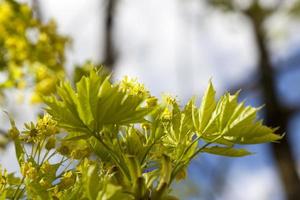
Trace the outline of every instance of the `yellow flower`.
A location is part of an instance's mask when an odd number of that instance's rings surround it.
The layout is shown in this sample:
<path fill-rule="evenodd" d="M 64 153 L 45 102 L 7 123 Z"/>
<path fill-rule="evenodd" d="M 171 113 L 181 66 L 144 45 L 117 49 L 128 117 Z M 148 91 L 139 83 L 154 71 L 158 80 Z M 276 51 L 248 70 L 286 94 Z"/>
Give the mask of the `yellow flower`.
<path fill-rule="evenodd" d="M 161 118 L 164 122 L 165 121 L 170 121 L 172 118 L 172 112 L 167 108 L 166 107 L 161 116 Z"/>
<path fill-rule="evenodd" d="M 4 168 L 3 173 L 0 165 L 0 191 L 4 189 L 7 184 L 8 176 L 7 178 L 8 173 L 7 175 L 7 170 L 5 169 Z"/>
<path fill-rule="evenodd" d="M 33 122 L 29 123 L 26 123 L 25 126 L 27 130 L 23 131 L 24 135 L 23 134 L 23 139 L 27 142 L 36 142 L 40 140 L 39 132 L 38 131 L 35 126 Z"/>
<path fill-rule="evenodd" d="M 62 178 L 61 179 L 61 183 L 60 181 L 59 187 L 60 189 L 64 189 L 68 188 L 74 184 L 75 182 L 75 178 L 76 178 L 73 172 L 71 171 L 66 172 L 64 173 Z"/>
<path fill-rule="evenodd" d="M 50 77 L 49 75 L 49 77 L 42 80 L 36 83 L 35 90 L 36 93 L 41 94 L 46 94 L 48 95 L 55 90 L 55 88 L 57 81 L 55 77 Z"/>
<path fill-rule="evenodd" d="M 29 7 L 30 6 L 28 6 L 24 4 L 23 4 L 19 7 L 22 9 L 20 9 L 23 15 L 28 16 L 32 15 L 31 14 L 31 11 Z"/>
<path fill-rule="evenodd" d="M 43 163 L 40 169 L 42 173 L 49 177 L 49 176 L 52 177 L 50 176 L 55 176 L 56 172 L 56 168 L 47 161 Z"/>
<path fill-rule="evenodd" d="M 5 54 L 2 65 L 4 71 L 7 71 L 7 79 L 5 82 L 13 83 L 9 85 L 7 83 L 4 87 L 17 87 L 22 89 L 29 86 L 23 80 L 32 80 L 36 83 L 35 90 L 36 95 L 32 98 L 32 102 L 41 102 L 40 97 L 41 96 L 55 91 L 55 85 L 59 77 L 64 75 L 65 49 L 70 40 L 66 37 L 58 34 L 55 22 L 51 21 L 46 24 L 44 24 L 33 17 L 31 8 L 27 4 L 13 1 L 4 0 L 0 0 L 0 41 L 3 41 L 2 48 Z M 43 66 L 42 71 L 37 73 L 35 72 L 37 64 Z M 46 71 L 46 77 L 44 70 Z M 34 34 L 29 34 L 37 32 Z"/>
<path fill-rule="evenodd" d="M 121 81 L 119 86 L 120 86 L 121 91 L 128 93 L 130 95 L 135 95 L 143 98 L 145 97 L 149 97 L 149 91 L 145 89 L 144 85 L 140 83 L 137 82 L 137 79 L 131 79 L 127 77 L 129 76 L 125 76 L 123 80 Z"/>
<path fill-rule="evenodd" d="M 175 98 L 170 95 L 165 95 L 164 94 L 163 99 L 168 105 L 172 105 L 176 103 L 177 103 L 177 102 L 176 98 Z"/>
<path fill-rule="evenodd" d="M 39 41 L 42 42 L 47 42 L 48 41 L 48 37 L 46 33 L 40 33 L 39 37 Z"/>
<path fill-rule="evenodd" d="M 70 148 L 66 145 L 62 145 L 56 150 L 61 154 L 67 156 L 70 154 Z"/>
<path fill-rule="evenodd" d="M 0 7 L 0 23 L 2 23 L 6 21 L 10 18 L 12 14 L 12 10 L 10 4 L 8 3 L 2 3 L 2 5 Z"/>
<path fill-rule="evenodd" d="M 49 72 L 48 71 L 47 67 L 41 64 L 37 64 L 36 67 L 35 74 L 36 72 L 36 78 L 38 81 L 42 80 L 47 77 Z"/>
<path fill-rule="evenodd" d="M 45 146 L 45 147 L 47 150 L 51 150 L 51 149 L 55 148 L 56 142 L 56 141 L 55 137 L 50 137 L 47 142 Z"/>
<path fill-rule="evenodd" d="M 44 118 L 39 119 L 37 123 L 36 128 L 38 132 L 42 137 L 46 137 L 57 134 L 59 131 L 58 127 L 57 126 L 57 122 L 52 119 L 51 115 L 47 114 L 46 114 L 42 117 Z"/>
<path fill-rule="evenodd" d="M 150 97 L 146 99 L 146 103 L 148 107 L 155 107 L 157 105 L 157 101 L 158 101 L 156 97 Z"/>
<path fill-rule="evenodd" d="M 39 182 L 42 187 L 46 188 L 50 188 L 52 185 L 46 178 L 42 178 Z"/>
<path fill-rule="evenodd" d="M 42 99 L 40 95 L 36 93 L 33 93 L 31 97 L 31 98 L 30 102 L 33 103 L 38 103 L 42 102 Z"/>
<path fill-rule="evenodd" d="M 143 129 L 147 131 L 148 129 L 149 131 L 151 127 L 149 123 L 144 123 L 141 125 Z"/>
<path fill-rule="evenodd" d="M 8 133 L 11 138 L 14 139 L 18 138 L 20 134 L 19 130 L 14 126 L 10 129 L 9 129 Z"/>
<path fill-rule="evenodd" d="M 71 152 L 71 157 L 75 159 L 81 159 L 85 157 L 88 157 L 89 156 L 91 152 L 89 148 L 85 148 L 83 149 L 76 149 Z"/>
<path fill-rule="evenodd" d="M 19 80 L 23 78 L 24 76 L 23 70 L 20 68 L 15 64 L 10 64 L 9 67 L 10 76 L 15 80 Z"/>
<path fill-rule="evenodd" d="M 21 79 L 21 80 L 17 82 L 17 88 L 20 89 L 24 89 L 25 88 L 27 84 L 25 80 Z"/>
<path fill-rule="evenodd" d="M 177 174 L 176 177 L 175 177 L 177 181 L 179 181 L 185 179 L 187 174 L 186 171 L 186 169 L 185 168 L 181 169 Z"/>
<path fill-rule="evenodd" d="M 21 174 L 25 177 L 33 180 L 37 178 L 38 175 L 36 167 L 33 166 L 32 162 L 25 162 L 27 163 L 22 163 L 21 166 Z"/>
<path fill-rule="evenodd" d="M 54 200 L 58 200 L 61 199 L 62 195 L 63 195 L 62 191 L 60 191 L 59 187 L 56 185 L 53 190 L 52 197 Z"/>

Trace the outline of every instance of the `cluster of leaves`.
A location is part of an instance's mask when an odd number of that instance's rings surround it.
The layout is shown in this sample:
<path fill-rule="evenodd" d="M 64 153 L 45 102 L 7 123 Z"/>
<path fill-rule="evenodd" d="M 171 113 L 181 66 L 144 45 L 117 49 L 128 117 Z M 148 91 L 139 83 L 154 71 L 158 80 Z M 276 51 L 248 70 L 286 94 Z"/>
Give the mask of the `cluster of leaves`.
<path fill-rule="evenodd" d="M 13 0 L 0 0 L 0 69 L 1 73 L 4 73 L 7 79 L 0 83 L 0 92 L 5 88 L 13 87 L 22 88 L 26 86 L 34 86 L 34 93 L 32 97 L 32 101 L 37 102 L 41 100 L 40 96 L 48 95 L 54 91 L 58 78 L 64 76 L 65 47 L 69 40 L 68 38 L 60 35 L 57 32 L 56 24 L 52 20 L 46 24 L 42 23 L 33 16 L 33 12 L 27 4 L 19 3 Z"/>
<path fill-rule="evenodd" d="M 4 171 L 0 178 L 0 199 L 83 199 L 98 200 L 139 199 L 176 199 L 171 193 L 172 183 L 176 180 L 180 180 L 186 177 L 186 170 L 193 158 L 202 153 L 208 153 L 234 157 L 245 156 L 251 154 L 247 150 L 234 147 L 238 144 L 253 144 L 277 141 L 282 137 L 274 134 L 275 129 L 264 126 L 261 121 L 256 121 L 256 115 L 259 108 L 250 107 L 238 102 L 238 93 L 231 95 L 227 93 L 217 101 L 215 97 L 215 90 L 210 82 L 201 102 L 198 107 L 194 97 L 182 108 L 176 99 L 166 95 L 160 100 L 150 94 L 143 85 L 134 80 L 127 77 L 117 83 L 112 83 L 110 76 L 102 69 L 97 70 L 93 69 L 87 76 L 82 77 L 74 88 L 69 82 L 62 82 L 57 89 L 57 94 L 45 99 L 47 106 L 45 116 L 38 120 L 37 124 L 31 123 L 25 125 L 25 131 L 20 132 L 11 119 L 12 127 L 9 133 L 15 144 L 17 158 L 20 166 L 22 177 L 18 178 Z"/>

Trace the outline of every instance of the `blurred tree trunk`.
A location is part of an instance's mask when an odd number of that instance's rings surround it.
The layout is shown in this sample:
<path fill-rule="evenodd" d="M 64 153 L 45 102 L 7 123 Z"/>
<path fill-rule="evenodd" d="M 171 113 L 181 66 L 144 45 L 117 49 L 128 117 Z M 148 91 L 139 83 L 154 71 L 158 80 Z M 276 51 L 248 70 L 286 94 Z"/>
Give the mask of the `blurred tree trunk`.
<path fill-rule="evenodd" d="M 105 14 L 104 35 L 104 49 L 105 47 L 104 54 L 103 63 L 109 70 L 113 70 L 116 60 L 116 54 L 114 44 L 113 33 L 114 25 L 115 11 L 117 3 L 117 0 L 106 0 L 106 9 Z"/>
<path fill-rule="evenodd" d="M 41 21 L 43 20 L 42 13 L 41 14 L 41 9 L 39 0 L 33 0 L 31 1 L 32 5 L 32 9 L 35 16 L 35 17 Z"/>
<path fill-rule="evenodd" d="M 265 117 L 267 125 L 273 127 L 281 127 L 278 131 L 279 134 L 286 133 L 288 129 L 288 125 L 290 114 L 279 101 L 275 83 L 276 83 L 274 72 L 274 68 L 273 68 L 266 43 L 267 40 L 265 35 L 265 31 L 262 24 L 264 20 L 262 15 L 259 15 L 251 10 L 247 10 L 246 14 L 249 18 L 252 24 L 256 42 L 258 50 L 258 65 L 259 71 L 261 76 L 259 85 L 261 89 L 262 93 L 263 100 L 265 103 Z M 287 200 L 300 200 L 300 180 L 297 171 L 297 165 L 293 157 L 291 147 L 286 136 L 278 143 L 273 143 L 271 147 L 276 162 L 286 195 Z"/>

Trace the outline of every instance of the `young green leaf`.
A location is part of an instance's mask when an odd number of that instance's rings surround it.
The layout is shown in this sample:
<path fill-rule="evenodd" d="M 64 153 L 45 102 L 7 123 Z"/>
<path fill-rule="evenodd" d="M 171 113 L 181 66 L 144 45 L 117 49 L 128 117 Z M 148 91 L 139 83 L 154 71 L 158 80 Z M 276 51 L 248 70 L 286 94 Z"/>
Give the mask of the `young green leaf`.
<path fill-rule="evenodd" d="M 194 120 L 196 121 L 197 128 L 200 134 L 202 134 L 201 133 L 207 125 L 212 116 L 213 112 L 214 111 L 216 107 L 215 94 L 216 94 L 215 90 L 211 81 L 210 80 L 209 85 L 202 99 L 201 105 L 198 112 L 199 117 L 198 120 Z"/>
<path fill-rule="evenodd" d="M 241 157 L 249 155 L 251 155 L 251 153 L 244 149 L 238 149 L 230 147 L 213 146 L 213 147 L 204 148 L 202 151 L 207 153 L 219 155 L 223 156 L 236 157 Z"/>
<path fill-rule="evenodd" d="M 96 133 L 102 130 L 105 125 L 117 124 L 122 125 L 141 122 L 145 121 L 144 117 L 151 111 L 149 109 L 141 106 L 145 99 L 145 96 L 135 95 L 123 90 L 122 89 L 119 84 L 113 85 L 110 81 L 110 77 L 100 71 L 91 70 L 89 77 L 83 77 L 76 85 L 76 90 L 72 88 L 69 83 L 62 83 L 57 89 L 60 99 L 53 97 L 45 98 L 45 101 L 48 106 L 46 109 L 48 113 L 52 115 L 54 119 L 58 121 L 59 125 L 63 128 L 71 132 L 77 131 L 77 132 L 81 131 L 87 133 Z"/>
<path fill-rule="evenodd" d="M 227 93 L 221 97 L 217 104 L 214 103 L 214 91 L 211 82 L 202 101 L 202 103 L 199 109 L 194 110 L 194 114 L 198 112 L 199 115 L 193 115 L 193 120 L 199 123 L 199 127 L 195 127 L 199 135 L 206 141 L 230 146 L 234 144 L 252 144 L 268 142 L 273 142 L 279 140 L 282 136 L 275 134 L 276 129 L 267 127 L 268 126 L 263 125 L 261 121 L 257 121 L 257 112 L 261 109 L 249 106 L 245 106 L 244 102 L 238 104 L 238 99 L 239 91 L 233 95 Z"/>

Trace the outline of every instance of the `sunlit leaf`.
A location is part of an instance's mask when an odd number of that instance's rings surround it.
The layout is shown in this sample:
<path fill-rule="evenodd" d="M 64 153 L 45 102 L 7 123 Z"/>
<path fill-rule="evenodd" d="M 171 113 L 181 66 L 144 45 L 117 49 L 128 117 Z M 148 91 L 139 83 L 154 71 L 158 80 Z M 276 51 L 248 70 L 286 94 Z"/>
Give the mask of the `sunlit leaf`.
<path fill-rule="evenodd" d="M 235 157 L 241 157 L 249 155 L 251 155 L 251 153 L 244 149 L 239 149 L 228 147 L 212 146 L 214 147 L 211 147 L 203 149 L 203 152 L 224 156 Z"/>

